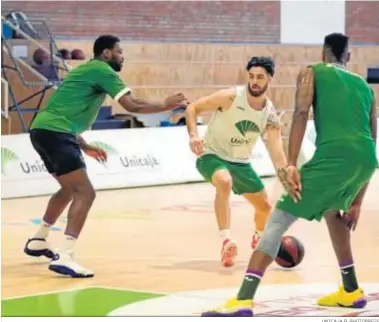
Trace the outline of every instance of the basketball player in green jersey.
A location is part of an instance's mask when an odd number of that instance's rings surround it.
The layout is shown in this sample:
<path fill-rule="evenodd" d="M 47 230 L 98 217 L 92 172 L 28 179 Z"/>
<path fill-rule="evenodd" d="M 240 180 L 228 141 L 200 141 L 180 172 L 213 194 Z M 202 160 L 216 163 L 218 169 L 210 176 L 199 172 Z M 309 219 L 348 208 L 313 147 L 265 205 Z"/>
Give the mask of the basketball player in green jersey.
<path fill-rule="evenodd" d="M 216 216 L 222 242 L 221 261 L 226 268 L 234 264 L 237 253 L 237 246 L 231 237 L 230 228 L 230 215 L 229 200 L 231 192 L 244 196 L 255 209 L 255 224 L 256 231 L 253 237 L 252 248 L 255 247 L 264 228 L 271 209 L 264 186 L 260 178 L 251 166 L 251 158 L 252 150 L 260 136 L 267 136 L 267 146 L 273 161 L 276 170 L 285 169 L 287 164 L 281 137 L 280 122 L 273 105 L 266 95 L 268 84 L 274 73 L 274 63 L 271 58 L 263 57 L 253 57 L 247 64 L 246 69 L 250 78 L 248 84 L 218 91 L 208 97 L 204 97 L 189 105 L 187 109 L 187 125 L 190 138 L 191 149 L 198 157 L 196 165 L 198 170 L 206 180 L 212 183 L 216 190 L 215 205 Z M 197 116 L 204 112 L 214 112 L 208 126 L 204 139 L 199 136 L 196 123 Z"/>
<path fill-rule="evenodd" d="M 367 303 L 363 290 L 359 287 L 354 268 L 350 239 L 350 230 L 354 230 L 357 224 L 364 195 L 370 180 L 378 164 L 376 156 L 376 139 L 377 131 L 376 106 L 373 91 L 362 77 L 346 70 L 345 66 L 349 59 L 348 46 L 348 37 L 342 34 L 334 33 L 325 37 L 323 49 L 323 62 L 302 69 L 298 77 L 295 108 L 290 135 L 287 175 L 288 182 L 301 193 L 301 199 L 296 203 L 286 193 L 278 202 L 268 222 L 264 233 L 251 258 L 241 287 L 236 298 L 231 299 L 222 307 L 203 313 L 203 316 L 252 316 L 252 301 L 264 272 L 276 257 L 281 241 L 281 237 L 299 217 L 309 221 L 325 219 L 335 253 L 339 263 L 343 284 L 337 291 L 318 299 L 317 303 L 322 306 L 338 306 L 356 308 L 363 308 Z M 315 153 L 311 160 L 303 166 L 299 173 L 295 166 L 306 127 L 309 111 L 313 104 L 314 119 L 317 136 Z"/>
<path fill-rule="evenodd" d="M 95 198 L 95 191 L 89 179 L 81 150 L 100 161 L 106 161 L 108 155 L 101 149 L 87 144 L 80 134 L 89 129 L 95 120 L 107 94 L 120 103 L 127 111 L 137 113 L 154 113 L 172 109 L 179 105 L 184 99 L 183 94 L 176 94 L 167 98 L 163 103 L 152 103 L 142 99 L 136 99 L 131 94 L 131 89 L 122 82 L 117 73 L 122 70 L 123 58 L 123 52 L 118 38 L 111 35 L 103 35 L 96 39 L 93 49 L 94 58 L 74 69 L 66 76 L 63 83 L 50 98 L 44 109 L 40 111 L 31 125 L 30 138 L 33 146 L 43 161 L 49 173 L 58 181 L 60 188 L 50 199 L 40 227 L 33 238 L 29 239 L 23 252 L 31 256 L 46 256 L 52 260 L 48 268 L 57 273 L 74 277 L 93 277 L 94 273 L 76 263 L 73 258 L 74 245 L 85 223 L 87 215 Z M 50 228 L 69 204 L 68 220 L 65 232 L 65 240 L 63 246 L 58 253 L 54 252 L 47 241 Z"/>

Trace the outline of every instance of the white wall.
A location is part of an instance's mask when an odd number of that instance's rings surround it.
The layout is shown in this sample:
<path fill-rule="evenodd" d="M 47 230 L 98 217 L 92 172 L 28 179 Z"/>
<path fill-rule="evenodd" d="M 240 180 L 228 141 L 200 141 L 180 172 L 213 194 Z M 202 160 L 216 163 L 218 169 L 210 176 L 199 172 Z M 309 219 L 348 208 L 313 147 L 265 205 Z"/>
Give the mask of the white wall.
<path fill-rule="evenodd" d="M 322 44 L 325 35 L 334 32 L 345 32 L 345 0 L 321 0 L 305 1 L 281 0 L 281 42 L 289 44 Z"/>

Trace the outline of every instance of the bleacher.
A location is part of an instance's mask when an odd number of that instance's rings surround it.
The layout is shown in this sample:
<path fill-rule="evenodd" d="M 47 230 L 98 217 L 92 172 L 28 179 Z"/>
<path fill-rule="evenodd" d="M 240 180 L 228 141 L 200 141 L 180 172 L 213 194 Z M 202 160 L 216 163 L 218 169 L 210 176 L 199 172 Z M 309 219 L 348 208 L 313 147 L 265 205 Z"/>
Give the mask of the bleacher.
<path fill-rule="evenodd" d="M 191 101 L 220 89 L 237 84 L 244 84 L 246 80 L 245 63 L 253 55 L 273 56 L 277 64 L 275 77 L 269 87 L 268 94 L 274 103 L 279 113 L 284 113 L 285 135 L 291 120 L 295 94 L 295 82 L 299 69 L 303 66 L 319 61 L 321 54 L 321 46 L 245 44 L 191 43 L 143 43 L 123 42 L 125 57 L 124 67 L 120 76 L 133 90 L 135 96 L 160 101 L 169 94 L 178 91 L 183 92 Z M 15 98 L 7 120 L 2 119 L 2 123 L 10 123 L 3 127 L 2 134 L 26 132 L 34 114 L 44 103 L 54 90 L 54 86 L 48 87 L 49 81 L 32 66 L 33 53 L 40 48 L 46 50 L 54 59 L 61 78 L 65 77 L 69 69 L 74 68 L 87 60 L 64 60 L 59 58 L 58 48 L 65 48 L 69 50 L 80 48 L 87 58 L 92 57 L 92 41 L 72 40 L 57 40 L 52 37 L 47 25 L 42 35 L 50 35 L 36 39 L 24 34 L 22 39 L 10 39 L 9 29 L 11 25 L 7 22 L 5 30 L 8 35 L 3 34 L 10 52 L 14 53 L 16 48 L 25 47 L 26 57 L 11 57 L 10 53 L 5 52 L 4 59 L 6 65 L 13 60 L 17 62 L 18 73 L 14 70 L 8 72 L 10 91 Z M 171 115 L 131 116 L 119 104 L 107 97 L 92 130 L 115 128 L 140 127 L 163 123 Z M 372 83 L 375 93 L 379 98 L 379 87 L 377 79 L 378 70 L 375 66 L 378 62 L 379 46 L 352 46 L 351 51 L 351 61 L 348 65 L 348 69 L 365 77 Z M 208 117 L 203 116 L 203 122 L 207 123 Z M 31 97 L 25 103 L 25 97 Z M 43 93 L 43 97 L 37 93 Z"/>

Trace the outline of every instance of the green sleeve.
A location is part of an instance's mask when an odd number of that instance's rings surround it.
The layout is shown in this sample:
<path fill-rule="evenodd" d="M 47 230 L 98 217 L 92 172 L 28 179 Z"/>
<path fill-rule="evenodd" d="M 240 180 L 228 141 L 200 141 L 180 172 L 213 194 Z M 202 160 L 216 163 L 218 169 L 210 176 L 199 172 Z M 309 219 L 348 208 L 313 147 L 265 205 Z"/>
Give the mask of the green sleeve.
<path fill-rule="evenodd" d="M 131 89 L 121 80 L 119 76 L 115 71 L 110 68 L 101 68 L 97 74 L 96 81 L 97 85 L 105 92 L 109 95 L 115 100 L 118 101 L 123 95 L 131 92 Z"/>

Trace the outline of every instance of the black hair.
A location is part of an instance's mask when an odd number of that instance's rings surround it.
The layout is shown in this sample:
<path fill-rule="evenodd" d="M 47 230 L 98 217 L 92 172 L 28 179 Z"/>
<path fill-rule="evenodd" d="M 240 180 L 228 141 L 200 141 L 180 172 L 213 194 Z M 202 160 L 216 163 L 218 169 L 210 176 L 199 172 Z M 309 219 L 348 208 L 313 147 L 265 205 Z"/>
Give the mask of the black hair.
<path fill-rule="evenodd" d="M 325 47 L 329 48 L 331 52 L 339 63 L 343 60 L 343 55 L 346 50 L 347 47 L 349 42 L 349 37 L 341 33 L 332 33 L 324 37 L 324 47 Z"/>
<path fill-rule="evenodd" d="M 259 56 L 253 56 L 249 61 L 246 66 L 246 70 L 248 71 L 253 67 L 260 67 L 264 68 L 269 75 L 274 76 L 275 70 L 275 64 L 274 60 L 270 57 Z"/>
<path fill-rule="evenodd" d="M 120 40 L 118 37 L 111 35 L 101 35 L 95 40 L 93 48 L 93 53 L 95 57 L 99 57 L 103 52 L 106 49 L 113 49 L 116 43 L 120 42 Z"/>

